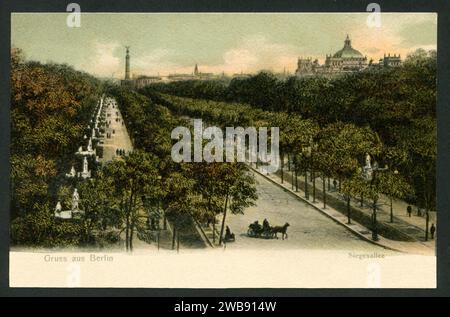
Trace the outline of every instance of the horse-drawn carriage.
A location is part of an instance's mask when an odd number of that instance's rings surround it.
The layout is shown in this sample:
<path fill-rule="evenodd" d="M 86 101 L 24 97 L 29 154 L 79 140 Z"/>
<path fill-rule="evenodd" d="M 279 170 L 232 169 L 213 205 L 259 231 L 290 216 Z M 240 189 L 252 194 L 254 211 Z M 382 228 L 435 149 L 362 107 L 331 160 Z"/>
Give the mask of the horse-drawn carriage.
<path fill-rule="evenodd" d="M 268 222 L 263 224 L 262 227 L 258 222 L 258 221 L 253 222 L 255 223 L 250 224 L 248 229 L 247 234 L 250 237 L 269 239 L 278 238 L 277 234 L 280 233 L 282 234 L 282 238 L 283 240 L 288 237 L 287 233 L 287 229 L 289 225 L 289 223 L 285 223 L 285 225 L 281 226 L 275 226 L 273 227 L 269 226 Z"/>
<path fill-rule="evenodd" d="M 270 227 L 266 228 L 265 228 L 257 223 L 253 223 L 251 224 L 250 224 L 248 229 L 247 234 L 249 237 L 264 238 L 266 239 L 273 238 L 273 235 Z"/>

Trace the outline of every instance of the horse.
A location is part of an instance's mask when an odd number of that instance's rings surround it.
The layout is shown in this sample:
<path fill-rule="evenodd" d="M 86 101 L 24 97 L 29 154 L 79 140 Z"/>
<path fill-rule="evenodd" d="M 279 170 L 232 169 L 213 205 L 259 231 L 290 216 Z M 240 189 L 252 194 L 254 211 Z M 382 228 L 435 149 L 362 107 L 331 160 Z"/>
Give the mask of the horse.
<path fill-rule="evenodd" d="M 277 233 L 281 233 L 282 235 L 282 240 L 286 239 L 288 238 L 287 229 L 290 225 L 290 224 L 286 222 L 283 226 L 275 226 L 271 228 L 271 233 L 273 238 L 274 237 L 278 239 Z"/>

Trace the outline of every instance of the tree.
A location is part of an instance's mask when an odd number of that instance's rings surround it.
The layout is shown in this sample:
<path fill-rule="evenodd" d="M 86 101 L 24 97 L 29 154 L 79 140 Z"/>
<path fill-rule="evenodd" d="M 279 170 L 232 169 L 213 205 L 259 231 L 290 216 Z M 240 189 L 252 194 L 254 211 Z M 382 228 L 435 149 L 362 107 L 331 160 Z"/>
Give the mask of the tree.
<path fill-rule="evenodd" d="M 158 161 L 156 157 L 148 153 L 137 150 L 124 157 L 123 160 L 115 160 L 107 165 L 106 171 L 112 178 L 114 186 L 114 191 L 119 199 L 119 206 L 124 224 L 126 247 L 126 251 L 133 251 L 133 239 L 135 231 L 141 227 L 140 220 L 144 212 L 142 197 L 156 196 L 158 189 L 158 174 L 157 165 Z"/>
<path fill-rule="evenodd" d="M 319 134 L 319 144 L 318 149 L 320 159 L 319 164 L 324 168 L 334 177 L 338 178 L 339 182 L 344 181 L 344 186 L 342 186 L 345 196 L 347 204 L 347 208 L 348 222 L 351 223 L 350 208 L 350 196 L 358 194 L 362 197 L 367 193 L 364 189 L 363 183 L 361 181 L 361 175 L 357 174 L 361 167 L 360 158 L 364 158 L 366 154 L 375 155 L 381 153 L 382 145 L 378 135 L 368 128 L 360 128 L 350 124 L 337 123 L 328 126 L 321 130 Z"/>
<path fill-rule="evenodd" d="M 218 175 L 218 180 L 220 183 L 220 193 L 225 199 L 225 203 L 223 209 L 223 215 L 219 240 L 219 244 L 221 244 L 223 240 L 223 236 L 226 220 L 227 212 L 229 208 L 232 213 L 242 213 L 245 208 L 254 205 L 254 202 L 257 198 L 254 177 L 248 171 L 248 167 L 241 163 L 222 163 L 220 166 L 220 171 Z"/>
<path fill-rule="evenodd" d="M 82 230 L 83 228 L 82 242 L 86 244 L 91 244 L 95 242 L 94 230 L 101 232 L 105 231 L 108 226 L 117 226 L 119 217 L 117 217 L 115 206 L 117 202 L 115 197 L 111 194 L 111 190 L 113 187 L 113 182 L 112 178 L 106 176 L 104 172 L 100 171 L 95 178 L 88 179 L 80 183 L 77 188 L 80 194 L 81 200 L 81 208 L 84 212 L 82 219 Z"/>

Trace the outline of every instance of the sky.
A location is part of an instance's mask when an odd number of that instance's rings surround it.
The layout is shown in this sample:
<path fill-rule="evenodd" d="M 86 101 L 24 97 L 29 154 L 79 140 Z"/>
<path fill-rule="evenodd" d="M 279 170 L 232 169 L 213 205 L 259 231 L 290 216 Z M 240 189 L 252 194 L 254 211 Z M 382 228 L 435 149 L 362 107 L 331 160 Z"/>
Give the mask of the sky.
<path fill-rule="evenodd" d="M 379 26 L 367 22 L 371 13 L 179 13 L 82 13 L 80 28 L 68 28 L 66 21 L 69 13 L 13 13 L 11 20 L 11 46 L 23 49 L 26 59 L 44 62 L 65 63 L 99 77 L 124 78 L 125 46 L 130 46 L 132 75 L 166 75 L 170 73 L 192 73 L 196 62 L 200 72 L 227 73 L 252 73 L 262 70 L 281 72 L 285 69 L 291 73 L 295 71 L 298 57 L 310 57 L 323 62 L 327 54 L 333 54 L 343 47 L 346 34 L 350 36 L 353 48 L 376 61 L 386 53 L 399 54 L 403 57 L 419 48 L 436 49 L 437 37 L 437 15 L 433 13 L 382 13 Z"/>

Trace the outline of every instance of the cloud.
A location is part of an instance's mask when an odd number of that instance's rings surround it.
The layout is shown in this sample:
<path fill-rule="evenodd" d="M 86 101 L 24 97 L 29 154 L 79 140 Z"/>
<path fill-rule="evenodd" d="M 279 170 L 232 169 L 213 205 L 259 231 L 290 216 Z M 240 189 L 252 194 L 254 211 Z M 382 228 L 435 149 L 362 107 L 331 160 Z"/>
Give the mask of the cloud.
<path fill-rule="evenodd" d="M 343 47 L 346 34 L 352 39 L 352 46 L 370 59 L 377 60 L 385 54 L 401 54 L 402 59 L 418 48 L 431 49 L 436 49 L 436 20 L 434 16 L 417 14 L 413 15 L 383 14 L 380 27 L 369 27 L 366 23 L 366 15 L 354 15 L 341 22 L 338 30 L 330 29 L 312 38 L 305 39 L 299 36 L 298 40 L 287 42 L 280 42 L 269 34 L 255 34 L 244 37 L 234 45 L 227 48 L 219 55 L 210 56 L 215 62 L 204 62 L 188 56 L 197 56 L 193 54 L 184 54 L 182 49 L 162 47 L 149 49 L 136 45 L 131 47 L 131 71 L 133 76 L 142 75 L 190 74 L 193 72 L 196 61 L 201 72 L 218 74 L 224 72 L 228 74 L 241 73 L 252 73 L 262 70 L 268 70 L 280 72 L 284 69 L 292 73 L 296 68 L 298 56 L 310 57 L 323 63 L 327 54 L 333 54 Z M 125 49 L 116 42 L 110 43 L 100 42 L 94 43 L 90 60 L 83 64 L 82 69 L 100 76 L 110 77 L 113 73 L 116 78 L 123 78 L 125 65 Z M 420 36 L 414 37 L 419 32 Z"/>
<path fill-rule="evenodd" d="M 255 72 L 262 69 L 266 69 L 276 71 L 282 70 L 284 67 L 295 66 L 296 62 L 298 49 L 291 45 L 271 42 L 264 36 L 258 35 L 246 39 L 236 48 L 229 50 L 223 54 L 223 59 L 224 61 L 222 65 L 212 66 L 206 67 L 212 70 L 222 70 L 228 73 L 237 73 L 241 71 L 246 72 Z"/>
<path fill-rule="evenodd" d="M 402 58 L 407 56 L 410 53 L 421 47 L 425 49 L 436 49 L 436 39 L 435 35 L 437 30 L 435 16 L 428 14 L 404 14 L 381 14 L 381 27 L 369 27 L 365 24 L 359 23 L 353 26 L 347 26 L 352 39 L 352 45 L 369 58 L 376 60 L 380 58 L 385 54 L 401 54 Z"/>
<path fill-rule="evenodd" d="M 432 45 L 436 43 L 437 27 L 435 23 L 430 23 L 430 21 L 420 20 L 405 26 L 401 29 L 399 33 L 403 40 L 403 44 L 406 46 L 427 46 Z"/>
<path fill-rule="evenodd" d="M 222 55 L 222 62 L 214 64 L 203 64 L 199 63 L 199 71 L 207 73 L 220 73 L 224 72 L 230 74 L 245 72 L 255 72 L 262 69 L 278 71 L 283 70 L 284 67 L 294 70 L 296 65 L 297 53 L 297 49 L 290 45 L 276 43 L 269 41 L 265 36 L 257 35 L 243 39 L 237 46 L 225 51 Z M 135 76 L 143 74 L 148 75 L 166 75 L 176 73 L 180 74 L 183 73 L 189 74 L 193 72 L 194 68 L 194 64 L 186 66 L 173 62 L 176 57 L 176 52 L 166 49 L 156 49 L 148 53 L 140 54 L 139 51 L 132 50 L 131 63 L 132 72 Z"/>
<path fill-rule="evenodd" d="M 101 77 L 109 77 L 114 75 L 120 70 L 121 60 L 115 53 L 121 46 L 117 43 L 103 43 L 97 42 L 94 44 L 92 57 L 87 61 L 81 65 L 81 69 L 94 74 Z"/>

